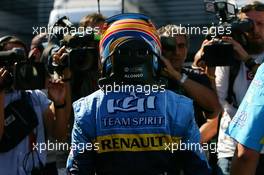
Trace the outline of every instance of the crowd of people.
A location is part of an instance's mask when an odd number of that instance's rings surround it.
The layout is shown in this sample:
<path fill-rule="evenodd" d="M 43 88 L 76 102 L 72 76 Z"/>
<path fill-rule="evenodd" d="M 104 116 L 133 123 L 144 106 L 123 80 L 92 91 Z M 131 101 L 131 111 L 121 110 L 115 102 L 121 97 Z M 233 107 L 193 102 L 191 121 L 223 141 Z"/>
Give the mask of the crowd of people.
<path fill-rule="evenodd" d="M 264 4 L 257 1 L 243 6 L 238 14 L 240 20 L 249 19 L 252 23 L 251 29 L 243 33 L 246 38 L 247 44 L 241 43 L 231 36 L 222 36 L 216 39 L 205 39 L 194 57 L 192 66 L 185 66 L 188 50 L 191 44 L 188 34 L 177 33 L 181 28 L 175 24 L 169 24 L 156 29 L 150 18 L 142 14 L 126 13 L 107 18 L 99 14 L 89 14 L 80 21 L 80 27 L 100 27 L 100 33 L 89 35 L 86 41 L 77 36 L 65 36 L 42 33 L 33 37 L 30 48 L 17 37 L 11 35 L 0 37 L 0 52 L 5 53 L 7 58 L 0 61 L 0 174 L 13 175 L 63 175 L 67 174 L 78 175 L 94 174 L 111 175 L 177 175 L 264 175 L 263 163 L 264 158 L 262 154 L 264 141 L 263 118 L 264 99 L 262 99 L 264 83 L 263 77 L 264 47 Z M 24 74 L 18 68 L 19 62 L 26 62 L 29 66 L 39 62 L 43 67 L 45 83 L 42 89 L 17 87 L 17 72 Z M 209 66 L 204 58 L 207 47 L 220 42 L 232 45 L 235 63 L 228 66 Z M 213 143 L 217 145 L 217 153 L 202 147 Z M 154 87 L 148 95 L 141 87 L 147 85 Z M 119 85 L 119 92 L 108 90 L 109 86 Z M 15 58 L 14 53 L 21 52 L 19 58 Z M 69 145 L 66 149 L 56 145 Z M 23 83 L 32 82 L 29 78 Z M 54 146 L 49 150 L 48 143 Z M 31 70 L 35 73 L 35 67 Z"/>

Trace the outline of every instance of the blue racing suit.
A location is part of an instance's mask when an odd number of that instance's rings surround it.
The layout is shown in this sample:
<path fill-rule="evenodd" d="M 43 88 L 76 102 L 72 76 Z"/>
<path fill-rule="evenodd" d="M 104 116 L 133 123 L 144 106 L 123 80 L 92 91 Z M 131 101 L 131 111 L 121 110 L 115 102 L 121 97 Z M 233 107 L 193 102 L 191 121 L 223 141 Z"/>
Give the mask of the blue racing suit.
<path fill-rule="evenodd" d="M 232 120 L 226 133 L 231 137 L 241 144 L 245 146 L 258 152 L 262 152 L 264 145 L 264 130 L 263 126 L 264 122 L 264 97 L 263 99 L 264 91 L 264 63 L 258 69 L 256 74 L 248 89 L 246 94 L 242 101 L 236 114 Z"/>
<path fill-rule="evenodd" d="M 147 95 L 143 93 L 135 93 L 131 92 L 117 93 L 112 92 L 105 95 L 101 89 L 88 96 L 80 99 L 73 104 L 75 120 L 72 135 L 72 148 L 67 161 L 67 169 L 72 174 L 89 174 L 120 175 L 141 175 L 145 175 L 178 174 L 179 170 L 183 169 L 186 175 L 205 175 L 210 174 L 210 169 L 207 161 L 200 144 L 200 134 L 194 118 L 192 101 L 186 97 L 177 94 L 168 90 L 164 90 L 164 92 L 151 93 Z"/>

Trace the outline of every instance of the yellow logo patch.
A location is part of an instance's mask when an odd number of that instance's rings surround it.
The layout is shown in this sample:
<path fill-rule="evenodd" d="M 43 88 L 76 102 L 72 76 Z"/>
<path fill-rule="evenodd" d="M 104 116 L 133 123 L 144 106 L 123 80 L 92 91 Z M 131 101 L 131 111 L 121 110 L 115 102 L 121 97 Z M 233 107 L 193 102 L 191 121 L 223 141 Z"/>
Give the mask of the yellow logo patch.
<path fill-rule="evenodd" d="M 260 142 L 260 144 L 264 144 L 264 138 L 263 136 Z"/>
<path fill-rule="evenodd" d="M 132 152 L 143 151 L 164 151 L 165 149 L 165 143 L 180 143 L 181 137 L 173 137 L 169 135 L 161 134 L 115 134 L 111 135 L 101 136 L 97 137 L 96 142 L 99 143 L 99 148 L 98 153 L 111 152 L 116 151 L 120 152 L 121 151 L 128 151 Z"/>

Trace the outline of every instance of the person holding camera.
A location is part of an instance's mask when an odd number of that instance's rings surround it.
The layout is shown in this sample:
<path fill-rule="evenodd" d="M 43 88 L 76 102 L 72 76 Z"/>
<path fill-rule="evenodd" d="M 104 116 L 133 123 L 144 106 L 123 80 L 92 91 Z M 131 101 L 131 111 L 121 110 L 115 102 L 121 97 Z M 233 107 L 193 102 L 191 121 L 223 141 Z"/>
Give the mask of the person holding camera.
<path fill-rule="evenodd" d="M 241 20 L 245 19 L 249 19 L 252 21 L 253 25 L 251 30 L 244 33 L 247 39 L 248 43 L 244 48 L 240 43 L 229 36 L 222 37 L 222 41 L 232 44 L 236 60 L 239 62 L 230 66 L 220 66 L 216 67 L 215 74 L 216 77 L 215 80 L 216 87 L 219 100 L 224 110 L 221 118 L 219 130 L 218 145 L 218 175 L 229 175 L 231 167 L 231 162 L 235 152 L 236 146 L 236 142 L 232 138 L 225 134 L 225 133 L 243 98 L 251 82 L 258 67 L 264 60 L 264 14 L 263 3 L 257 2 L 252 3 L 254 4 L 247 5 L 240 10 L 239 17 Z M 263 174 L 263 172 L 259 174 Z"/>
<path fill-rule="evenodd" d="M 89 42 L 89 47 L 94 47 L 96 51 L 96 57 L 92 57 L 93 61 L 93 65 L 91 66 L 87 69 L 79 69 L 72 72 L 73 74 L 72 87 L 73 97 L 73 101 L 75 101 L 82 97 L 86 96 L 92 93 L 98 89 L 98 85 L 97 83 L 99 76 L 98 66 L 99 54 L 98 55 L 99 50 L 99 46 L 98 46 L 100 38 L 95 38 L 101 35 L 100 34 L 104 21 L 105 23 L 105 17 L 101 15 L 103 14 L 94 13 L 83 17 L 80 22 L 80 27 L 83 28 L 83 33 L 84 31 L 86 35 L 93 30 L 94 39 Z M 84 58 L 82 59 L 86 59 L 88 58 Z"/>
<path fill-rule="evenodd" d="M 0 172 L 4 174 L 16 175 L 27 174 L 40 174 L 45 172 L 44 168 L 46 161 L 46 155 L 47 147 L 45 138 L 47 135 L 51 135 L 58 140 L 63 141 L 66 139 L 67 129 L 67 125 L 69 117 L 67 110 L 71 106 L 65 85 L 61 80 L 50 80 L 48 87 L 48 92 L 49 100 L 44 93 L 39 90 L 19 90 L 15 89 L 12 80 L 13 73 L 16 66 L 21 60 L 16 60 L 14 61 L 10 58 L 6 60 L 5 65 L 1 65 L 0 74 L 0 124 L 0 128 L 3 128 L 3 133 L 0 142 Z M 0 39 L 0 43 L 1 51 L 8 51 L 15 48 L 26 49 L 25 44 L 19 39 L 13 36 L 7 36 Z"/>
<path fill-rule="evenodd" d="M 258 175 L 263 174 L 263 171 L 260 171 L 260 166 L 263 166 L 263 159 L 260 159 L 260 153 L 263 152 L 264 141 L 263 118 L 264 114 L 263 112 L 264 102 L 262 97 L 263 93 L 263 83 L 264 81 L 263 76 L 264 68 L 264 64 L 260 64 L 262 65 L 259 67 L 255 76 L 247 91 L 247 92 L 240 105 L 236 114 L 232 120 L 227 130 L 227 134 L 236 140 L 238 143 L 236 147 L 236 151 L 234 157 L 232 161 L 231 170 L 231 175 Z M 258 170 L 257 167 L 258 163 L 260 165 Z"/>
<path fill-rule="evenodd" d="M 161 50 L 161 46 L 158 34 L 156 30 L 148 17 L 142 14 L 122 14 L 107 19 L 105 23 L 106 27 L 99 45 L 102 68 L 102 77 L 99 82 L 101 88 L 92 94 L 80 99 L 73 104 L 75 119 L 72 135 L 72 145 L 75 145 L 71 151 L 68 158 L 67 167 L 69 174 L 113 174 L 118 175 L 124 174 L 128 175 L 141 174 L 147 175 L 170 174 L 179 174 L 179 171 L 182 166 L 187 174 L 206 175 L 211 173 L 205 156 L 199 147 L 200 143 L 200 134 L 193 115 L 193 106 L 191 100 L 166 89 L 160 83 L 159 78 Z M 179 151 L 176 147 L 182 144 L 195 144 L 197 149 L 191 148 Z M 145 86 L 152 87 L 152 91 L 148 94 L 143 90 Z M 115 89 L 117 84 L 119 88 Z M 174 143 L 175 147 L 171 144 Z"/>
<path fill-rule="evenodd" d="M 226 133 L 237 142 L 236 149 L 232 163 L 231 168 L 231 175 L 259 175 L 264 173 L 263 168 L 263 150 L 263 99 L 261 98 L 263 91 L 263 73 L 264 41 L 264 4 L 259 2 L 253 2 L 252 4 L 248 4 L 241 9 L 243 15 L 250 18 L 250 19 L 254 19 L 254 29 L 252 33 L 249 37 L 254 45 L 251 46 L 252 50 L 254 47 L 255 54 L 259 54 L 262 58 L 262 63 L 258 69 L 259 65 L 255 63 L 252 71 L 257 72 L 246 93 L 246 94 L 228 128 Z M 245 64 L 247 65 L 247 60 Z"/>
<path fill-rule="evenodd" d="M 98 65 L 98 61 L 99 59 L 98 54 L 99 50 L 98 45 L 100 38 L 100 31 L 105 19 L 101 14 L 94 13 L 96 14 L 90 14 L 86 16 L 81 19 L 79 28 L 77 33 L 63 33 L 63 35 L 58 34 L 54 33 L 57 37 L 50 37 L 49 43 L 42 56 L 42 58 L 44 61 L 45 59 L 52 75 L 54 71 L 59 72 L 66 69 L 70 70 L 71 75 L 69 79 L 63 79 L 69 83 L 70 83 L 71 89 L 71 100 L 75 101 L 79 99 L 92 93 L 98 89 L 98 84 L 97 84 L 99 76 Z M 69 150 L 56 151 L 56 162 L 59 174 L 65 174 L 65 165 Z M 63 17 L 56 22 L 57 26 L 64 27 L 66 26 L 69 27 L 72 25 L 67 17 Z M 73 114 L 71 114 L 69 125 L 70 131 L 73 124 Z M 59 64 L 54 64 L 53 60 L 61 57 L 61 61 L 57 63 Z M 58 51 L 62 56 L 57 56 Z M 70 143 L 70 138 L 68 138 L 68 142 Z"/>

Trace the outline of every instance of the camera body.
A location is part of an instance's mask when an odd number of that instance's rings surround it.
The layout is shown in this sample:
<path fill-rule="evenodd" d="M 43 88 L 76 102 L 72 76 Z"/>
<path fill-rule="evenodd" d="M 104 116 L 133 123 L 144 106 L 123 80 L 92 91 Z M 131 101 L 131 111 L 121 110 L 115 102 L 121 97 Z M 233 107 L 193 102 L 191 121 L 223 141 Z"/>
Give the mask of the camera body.
<path fill-rule="evenodd" d="M 94 32 L 90 33 L 86 33 L 86 31 L 78 32 L 71 32 L 73 25 L 68 19 L 67 17 L 63 17 L 55 23 L 53 28 L 55 27 L 58 32 L 53 33 L 52 39 L 50 40 L 51 44 L 56 46 L 56 48 L 61 48 L 59 47 L 65 46 L 67 51 L 66 55 L 59 65 L 55 63 L 51 60 L 49 63 L 50 70 L 53 71 L 60 72 L 67 67 L 74 71 L 81 71 L 92 70 L 98 67 L 98 47 L 99 41 L 97 36 Z M 65 31 L 65 27 L 68 32 L 62 34 L 62 31 Z"/>
<path fill-rule="evenodd" d="M 219 23 L 217 27 L 221 27 L 229 30 L 224 30 L 228 32 L 218 34 L 213 37 L 210 34 L 205 38 L 209 40 L 214 39 L 213 44 L 205 46 L 204 49 L 204 53 L 203 58 L 208 66 L 229 66 L 235 64 L 233 48 L 232 44 L 225 42 L 221 40 L 222 36 L 230 36 L 239 43 L 245 48 L 247 47 L 247 38 L 245 33 L 253 30 L 254 24 L 252 20 L 248 19 L 244 19 L 242 20 L 237 18 L 236 13 L 237 15 L 237 10 L 234 4 L 231 4 L 225 1 L 217 1 L 210 5 L 206 3 L 206 11 L 215 13 L 218 19 L 219 19 Z"/>
<path fill-rule="evenodd" d="M 43 89 L 45 86 L 45 69 L 44 64 L 31 62 L 26 58 L 26 55 L 23 49 L 17 48 L 13 48 L 12 50 L 4 51 L 0 51 L 0 66 L 5 68 L 8 72 L 2 83 L 0 84 L 0 88 L 8 90 L 13 85 L 14 88 L 19 90 L 38 89 Z"/>
<path fill-rule="evenodd" d="M 202 58 L 208 66 L 226 66 L 233 65 L 234 61 L 235 61 L 234 57 L 234 53 L 232 44 L 225 42 L 219 39 L 215 39 L 213 44 L 204 46 L 204 54 L 202 57 Z"/>
<path fill-rule="evenodd" d="M 98 64 L 98 41 L 96 41 L 95 36 L 93 33 L 84 35 L 79 33 L 75 33 L 74 35 L 65 35 L 62 41 L 61 40 L 60 46 L 66 46 L 67 54 L 67 58 L 64 63 L 65 66 L 69 66 L 72 70 L 76 71 L 80 71 L 91 70 L 97 68 Z"/>

